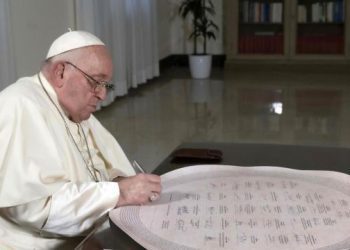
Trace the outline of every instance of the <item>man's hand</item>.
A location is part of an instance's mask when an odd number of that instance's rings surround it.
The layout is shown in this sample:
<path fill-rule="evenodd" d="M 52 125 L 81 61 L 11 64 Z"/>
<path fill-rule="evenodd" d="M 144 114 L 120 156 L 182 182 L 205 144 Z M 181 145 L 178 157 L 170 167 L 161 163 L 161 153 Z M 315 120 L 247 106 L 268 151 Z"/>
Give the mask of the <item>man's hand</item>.
<path fill-rule="evenodd" d="M 138 205 L 145 204 L 151 201 L 151 199 L 154 200 L 154 197 L 159 197 L 161 190 L 161 181 L 159 176 L 151 174 L 140 173 L 134 176 L 122 178 L 119 182 L 120 196 L 117 205 L 117 207 L 129 205 Z"/>

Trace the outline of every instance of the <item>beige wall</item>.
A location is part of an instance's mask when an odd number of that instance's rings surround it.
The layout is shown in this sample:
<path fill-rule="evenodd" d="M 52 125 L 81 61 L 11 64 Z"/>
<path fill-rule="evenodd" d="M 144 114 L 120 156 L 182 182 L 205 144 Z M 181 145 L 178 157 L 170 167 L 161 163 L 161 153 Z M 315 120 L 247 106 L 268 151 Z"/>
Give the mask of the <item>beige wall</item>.
<path fill-rule="evenodd" d="M 39 71 L 40 63 L 44 58 L 51 43 L 55 38 L 67 30 L 68 27 L 74 27 L 74 8 L 72 0 L 16 0 L 10 0 L 10 7 L 11 25 L 13 30 L 12 37 L 14 44 L 14 49 L 16 68 L 18 76 L 25 76 L 34 74 Z"/>

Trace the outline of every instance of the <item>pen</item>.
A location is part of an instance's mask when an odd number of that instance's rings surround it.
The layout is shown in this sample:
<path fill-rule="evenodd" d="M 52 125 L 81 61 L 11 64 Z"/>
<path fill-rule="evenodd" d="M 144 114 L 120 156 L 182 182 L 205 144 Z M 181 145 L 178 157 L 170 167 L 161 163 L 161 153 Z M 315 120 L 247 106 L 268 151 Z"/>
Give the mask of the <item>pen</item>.
<path fill-rule="evenodd" d="M 134 169 L 137 173 L 146 173 L 142 167 L 138 164 L 136 160 L 134 160 L 132 164 L 132 165 Z M 152 202 L 158 199 L 159 198 L 159 194 L 155 193 L 157 192 L 152 192 L 152 194 L 149 198 L 150 201 Z"/>
<path fill-rule="evenodd" d="M 138 173 L 145 173 L 144 169 L 138 164 L 136 160 L 134 160 L 132 166 L 133 164 L 134 170 Z"/>

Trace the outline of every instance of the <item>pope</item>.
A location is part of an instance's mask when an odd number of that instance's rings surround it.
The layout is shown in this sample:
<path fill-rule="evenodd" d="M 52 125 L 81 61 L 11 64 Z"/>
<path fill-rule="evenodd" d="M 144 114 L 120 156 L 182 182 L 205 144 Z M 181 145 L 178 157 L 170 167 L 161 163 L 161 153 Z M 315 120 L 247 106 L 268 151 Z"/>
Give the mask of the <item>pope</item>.
<path fill-rule="evenodd" d="M 111 83 L 113 66 L 111 57 L 104 43 L 97 37 L 85 31 L 70 31 L 60 36 L 52 43 L 39 73 L 29 77 L 21 78 L 0 92 L 0 140 L 2 144 L 0 148 L 0 249 L 52 249 L 73 248 L 77 242 L 75 236 L 86 235 L 93 227 L 96 222 L 104 218 L 111 209 L 122 206 L 146 204 L 161 194 L 161 184 L 159 176 L 144 173 L 136 174 L 128 159 L 115 139 L 92 114 L 101 101 L 106 98 L 108 91 L 114 91 Z"/>

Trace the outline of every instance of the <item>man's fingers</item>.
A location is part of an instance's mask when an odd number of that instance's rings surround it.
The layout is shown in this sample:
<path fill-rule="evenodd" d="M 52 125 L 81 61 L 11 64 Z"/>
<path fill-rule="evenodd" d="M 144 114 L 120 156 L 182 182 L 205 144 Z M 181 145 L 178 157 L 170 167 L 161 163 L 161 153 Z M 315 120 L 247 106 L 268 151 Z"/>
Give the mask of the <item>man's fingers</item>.
<path fill-rule="evenodd" d="M 161 180 L 160 176 L 152 174 L 140 173 L 135 176 L 142 178 L 146 178 L 148 181 L 152 182 L 159 183 L 161 182 Z"/>
<path fill-rule="evenodd" d="M 125 178 L 119 182 L 120 193 L 120 197 L 119 201 L 117 205 L 120 206 L 127 205 L 131 205 L 144 204 L 158 199 L 160 195 L 161 189 L 161 179 L 158 175 L 147 174 L 141 173 L 134 176 Z"/>
<path fill-rule="evenodd" d="M 156 184 L 157 183 L 149 183 L 148 187 L 149 189 L 149 191 L 159 193 L 161 192 L 161 187 L 160 183 Z"/>

